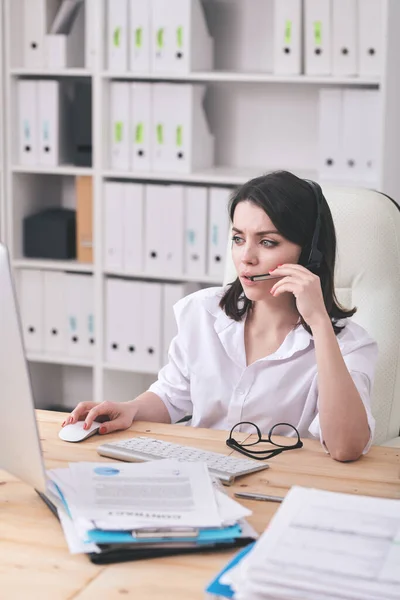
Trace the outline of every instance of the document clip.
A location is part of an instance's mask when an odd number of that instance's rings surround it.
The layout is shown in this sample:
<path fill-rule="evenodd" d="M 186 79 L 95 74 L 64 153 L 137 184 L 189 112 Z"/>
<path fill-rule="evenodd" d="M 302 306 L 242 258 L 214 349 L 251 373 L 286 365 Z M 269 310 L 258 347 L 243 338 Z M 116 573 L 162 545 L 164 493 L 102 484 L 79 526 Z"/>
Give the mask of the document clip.
<path fill-rule="evenodd" d="M 199 530 L 192 528 L 181 528 L 183 529 L 175 528 L 172 530 L 153 528 L 143 529 L 131 532 L 132 537 L 136 539 L 166 538 L 197 538 L 199 534 Z"/>

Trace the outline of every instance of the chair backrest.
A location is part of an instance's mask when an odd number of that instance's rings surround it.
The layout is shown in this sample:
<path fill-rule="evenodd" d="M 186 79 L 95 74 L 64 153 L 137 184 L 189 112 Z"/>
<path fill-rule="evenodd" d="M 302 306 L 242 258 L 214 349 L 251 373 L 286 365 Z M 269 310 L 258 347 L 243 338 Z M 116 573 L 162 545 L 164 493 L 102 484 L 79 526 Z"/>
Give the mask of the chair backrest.
<path fill-rule="evenodd" d="M 379 347 L 379 356 L 372 398 L 372 407 L 376 422 L 375 443 L 380 443 L 399 435 L 400 429 L 400 208 L 385 195 L 371 190 L 323 186 L 323 191 L 331 210 L 337 235 L 337 258 L 335 274 L 335 286 L 338 299 L 346 308 L 357 306 L 357 313 L 351 318 L 365 328 L 377 342 Z M 225 271 L 224 284 L 232 282 L 236 276 L 231 257 L 231 244 L 229 241 Z"/>

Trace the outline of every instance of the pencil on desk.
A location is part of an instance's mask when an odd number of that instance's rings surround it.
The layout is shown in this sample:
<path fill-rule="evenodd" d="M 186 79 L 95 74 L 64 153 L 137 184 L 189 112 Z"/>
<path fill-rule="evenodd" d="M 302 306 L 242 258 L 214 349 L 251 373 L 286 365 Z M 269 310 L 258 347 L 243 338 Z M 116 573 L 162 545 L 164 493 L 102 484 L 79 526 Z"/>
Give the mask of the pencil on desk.
<path fill-rule="evenodd" d="M 283 501 L 285 499 L 282 497 L 269 495 L 253 493 L 243 492 L 234 493 L 234 496 L 240 498 L 256 500 L 265 501 L 277 502 L 279 503 Z"/>

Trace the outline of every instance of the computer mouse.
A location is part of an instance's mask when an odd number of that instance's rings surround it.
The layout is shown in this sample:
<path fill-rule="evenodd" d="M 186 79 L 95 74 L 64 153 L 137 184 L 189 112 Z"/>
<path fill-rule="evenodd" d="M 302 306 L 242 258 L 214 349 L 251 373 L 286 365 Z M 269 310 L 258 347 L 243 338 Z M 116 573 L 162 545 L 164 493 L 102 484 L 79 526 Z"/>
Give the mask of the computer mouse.
<path fill-rule="evenodd" d="M 64 441 L 71 442 L 80 442 L 97 433 L 101 425 L 101 423 L 94 421 L 89 429 L 85 430 L 83 427 L 85 421 L 78 421 L 78 422 L 64 426 L 59 433 L 59 438 Z"/>

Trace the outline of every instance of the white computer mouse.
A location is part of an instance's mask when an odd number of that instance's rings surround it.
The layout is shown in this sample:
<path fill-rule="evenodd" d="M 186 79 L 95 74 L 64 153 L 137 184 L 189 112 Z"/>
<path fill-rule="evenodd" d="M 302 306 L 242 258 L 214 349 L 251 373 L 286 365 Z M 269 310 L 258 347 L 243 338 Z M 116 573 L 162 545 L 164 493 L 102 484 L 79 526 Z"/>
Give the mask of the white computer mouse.
<path fill-rule="evenodd" d="M 59 434 L 59 438 L 63 440 L 69 442 L 80 442 L 97 433 L 101 425 L 101 423 L 94 421 L 89 429 L 85 430 L 83 427 L 85 421 L 78 421 L 77 423 L 65 425 L 60 431 Z"/>

